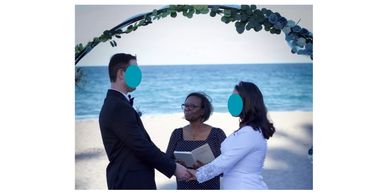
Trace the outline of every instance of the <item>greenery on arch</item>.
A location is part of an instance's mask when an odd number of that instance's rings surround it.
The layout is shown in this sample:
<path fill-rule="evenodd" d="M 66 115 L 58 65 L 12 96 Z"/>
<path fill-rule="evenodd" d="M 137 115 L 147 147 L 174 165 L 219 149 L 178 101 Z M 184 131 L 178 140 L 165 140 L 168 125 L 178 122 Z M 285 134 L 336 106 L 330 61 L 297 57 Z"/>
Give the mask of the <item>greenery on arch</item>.
<path fill-rule="evenodd" d="M 256 5 L 229 6 L 219 5 L 170 5 L 163 8 L 154 10 L 144 14 L 137 15 L 123 22 L 110 30 L 105 30 L 99 37 L 95 37 L 85 45 L 80 43 L 75 46 L 75 65 L 89 52 L 97 45 L 100 43 L 109 41 L 112 47 L 118 46 L 116 40 L 121 38 L 122 35 L 131 33 L 137 30 L 139 27 L 146 26 L 153 23 L 153 21 L 168 17 L 169 16 L 173 18 L 177 17 L 178 13 L 182 13 L 182 15 L 188 18 L 192 18 L 196 14 L 209 14 L 212 18 L 217 15 L 221 15 L 221 21 L 227 24 L 230 23 L 234 23 L 236 31 L 240 34 L 246 31 L 253 30 L 257 32 L 264 30 L 272 34 L 281 34 L 282 31 L 285 35 L 285 39 L 290 47 L 293 54 L 304 55 L 308 56 L 313 60 L 313 34 L 306 29 L 300 26 L 295 22 L 287 19 L 278 13 L 265 8 L 258 9 Z M 76 69 L 76 84 L 83 74 L 79 69 Z"/>

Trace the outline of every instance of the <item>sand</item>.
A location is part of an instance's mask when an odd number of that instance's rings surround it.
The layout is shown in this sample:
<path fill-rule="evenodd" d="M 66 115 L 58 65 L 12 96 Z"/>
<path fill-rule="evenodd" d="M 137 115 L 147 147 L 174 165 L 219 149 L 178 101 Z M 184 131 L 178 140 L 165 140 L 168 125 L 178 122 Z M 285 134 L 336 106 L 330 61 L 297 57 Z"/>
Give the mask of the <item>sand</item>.
<path fill-rule="evenodd" d="M 263 172 L 264 181 L 266 182 L 270 189 L 312 189 L 313 178 L 312 160 L 308 157 L 308 150 L 313 144 L 312 134 L 313 122 L 313 112 L 270 112 L 269 115 L 278 131 L 268 141 L 268 150 Z M 107 189 L 105 173 L 108 160 L 103 147 L 100 131 L 97 118 L 87 120 L 77 120 L 75 126 L 75 189 Z M 183 119 L 183 114 L 146 115 L 142 116 L 142 120 L 152 140 L 162 151 L 166 150 L 171 133 L 175 129 L 187 125 L 187 121 Z M 238 128 L 238 118 L 233 117 L 228 113 L 214 113 L 206 123 L 223 129 L 227 136 Z M 176 189 L 175 177 L 169 179 L 162 174 L 156 171 L 156 181 L 158 189 Z"/>

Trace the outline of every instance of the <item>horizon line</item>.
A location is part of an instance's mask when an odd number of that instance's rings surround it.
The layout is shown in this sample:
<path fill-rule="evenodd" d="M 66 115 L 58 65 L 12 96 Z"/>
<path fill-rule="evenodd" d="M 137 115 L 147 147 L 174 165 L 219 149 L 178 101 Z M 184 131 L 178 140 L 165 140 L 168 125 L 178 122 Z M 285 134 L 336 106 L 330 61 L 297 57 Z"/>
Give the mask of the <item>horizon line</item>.
<path fill-rule="evenodd" d="M 218 65 L 259 65 L 257 64 L 264 65 L 283 64 L 313 64 L 313 62 L 281 62 L 277 63 L 276 62 L 272 63 L 226 63 L 228 64 L 223 63 L 219 63 L 201 64 L 141 64 L 138 66 L 192 66 L 197 65 L 195 66 Z M 78 67 L 106 67 L 109 65 L 78 65 Z"/>

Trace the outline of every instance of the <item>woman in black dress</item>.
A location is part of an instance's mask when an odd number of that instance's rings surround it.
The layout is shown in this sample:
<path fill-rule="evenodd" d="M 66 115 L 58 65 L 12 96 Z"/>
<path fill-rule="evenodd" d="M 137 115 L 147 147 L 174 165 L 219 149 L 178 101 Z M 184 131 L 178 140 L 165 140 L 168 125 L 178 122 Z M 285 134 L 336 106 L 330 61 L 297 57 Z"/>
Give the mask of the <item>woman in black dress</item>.
<path fill-rule="evenodd" d="M 184 111 L 185 119 L 190 122 L 190 124 L 181 128 L 175 129 L 172 133 L 166 153 L 168 157 L 175 159 L 173 152 L 176 151 L 191 151 L 198 147 L 208 143 L 215 157 L 220 156 L 220 149 L 222 141 L 227 137 L 222 129 L 213 127 L 204 123 L 210 116 L 213 110 L 211 103 L 208 97 L 205 93 L 195 92 L 187 96 L 184 104 L 182 104 L 182 108 Z M 184 189 L 220 189 L 220 175 L 214 178 L 201 184 L 196 181 L 177 181 L 177 190 Z M 204 164 L 197 163 L 195 169 Z"/>

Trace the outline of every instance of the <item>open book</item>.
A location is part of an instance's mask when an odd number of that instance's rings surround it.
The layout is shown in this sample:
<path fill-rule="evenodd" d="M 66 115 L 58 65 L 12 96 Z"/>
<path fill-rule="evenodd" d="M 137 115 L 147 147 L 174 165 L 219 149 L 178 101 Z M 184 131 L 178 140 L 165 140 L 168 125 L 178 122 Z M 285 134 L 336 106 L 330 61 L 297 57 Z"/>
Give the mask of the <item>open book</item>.
<path fill-rule="evenodd" d="M 214 155 L 208 143 L 205 144 L 195 149 L 190 152 L 186 151 L 174 151 L 174 155 L 177 161 L 178 160 L 182 161 L 185 163 L 186 167 L 191 168 L 196 162 L 198 160 L 205 164 L 209 163 L 213 160 L 215 159 Z"/>

